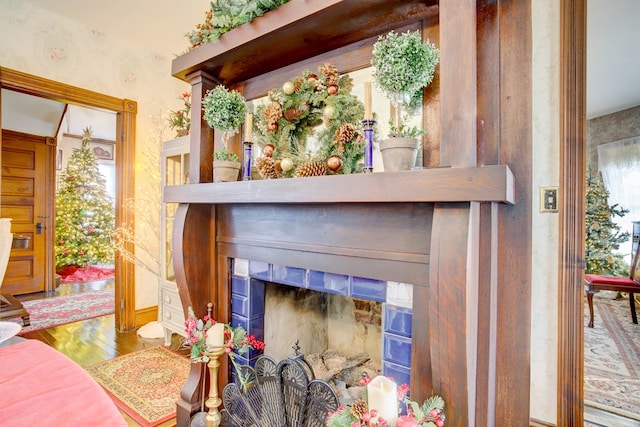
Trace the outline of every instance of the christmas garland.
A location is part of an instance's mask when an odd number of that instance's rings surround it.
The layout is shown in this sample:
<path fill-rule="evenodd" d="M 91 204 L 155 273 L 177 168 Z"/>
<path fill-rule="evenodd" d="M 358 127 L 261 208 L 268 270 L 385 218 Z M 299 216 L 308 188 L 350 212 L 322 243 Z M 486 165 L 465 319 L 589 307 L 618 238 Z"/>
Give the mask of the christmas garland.
<path fill-rule="evenodd" d="M 195 30 L 185 34 L 190 43 L 190 50 L 202 45 L 212 42 L 217 42 L 220 36 L 233 29 L 239 26 L 252 21 L 263 14 L 288 2 L 290 0 L 214 0 L 210 2 L 211 8 L 205 12 L 205 22 L 201 24 L 197 24 Z"/>
<path fill-rule="evenodd" d="M 364 115 L 364 107 L 361 101 L 351 93 L 354 81 L 347 75 L 339 76 L 337 69 L 332 64 L 325 64 L 318 69 L 317 74 L 307 70 L 303 71 L 302 75 L 285 82 L 281 89 L 273 89 L 268 92 L 268 103 L 256 107 L 256 118 L 253 129 L 257 139 L 256 143 L 262 148 L 263 155 L 256 163 L 258 170 L 263 178 L 270 178 L 320 175 L 337 173 L 341 174 L 358 172 L 360 168 L 359 164 L 364 154 L 364 143 L 361 121 Z M 318 146 L 314 154 L 310 154 L 307 145 L 311 137 L 316 137 Z"/>

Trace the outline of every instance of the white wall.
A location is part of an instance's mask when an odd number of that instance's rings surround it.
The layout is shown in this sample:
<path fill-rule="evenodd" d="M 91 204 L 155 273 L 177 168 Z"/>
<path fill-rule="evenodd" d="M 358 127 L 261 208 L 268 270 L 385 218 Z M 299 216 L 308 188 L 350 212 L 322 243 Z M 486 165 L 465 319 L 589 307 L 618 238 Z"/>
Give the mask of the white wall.
<path fill-rule="evenodd" d="M 559 218 L 557 213 L 540 213 L 540 199 L 539 194 L 541 186 L 557 186 L 559 178 L 559 29 L 560 6 L 556 0 L 532 0 L 532 26 L 533 30 L 532 45 L 533 64 L 532 77 L 532 140 L 533 144 L 532 163 L 533 167 L 532 178 L 533 211 L 532 216 L 532 301 L 531 314 L 532 318 L 531 345 L 531 390 L 530 413 L 532 418 L 556 424 L 557 378 L 557 350 L 558 278 Z"/>
<path fill-rule="evenodd" d="M 174 110 L 181 107 L 181 101 L 177 99 L 182 92 L 191 89 L 189 85 L 172 77 L 170 72 L 172 58 L 148 51 L 95 30 L 81 23 L 32 7 L 30 3 L 17 0 L 0 0 L 0 64 L 5 67 L 119 98 L 131 99 L 137 102 L 138 110 L 136 129 L 136 170 L 142 169 L 140 163 L 147 153 L 159 153 L 161 140 L 173 138 L 173 133 L 166 127 L 166 114 L 169 109 Z M 136 268 L 136 309 L 157 305 L 158 291 L 158 278 L 142 268 Z M 148 182 L 146 173 L 136 174 L 136 200 L 145 187 L 152 185 L 160 191 L 160 182 Z M 160 214 L 160 206 L 142 206 L 137 202 L 136 210 L 141 209 L 153 212 L 153 218 L 158 222 Z M 146 224 L 135 224 L 143 229 Z M 159 242 L 151 242 L 156 248 Z"/>

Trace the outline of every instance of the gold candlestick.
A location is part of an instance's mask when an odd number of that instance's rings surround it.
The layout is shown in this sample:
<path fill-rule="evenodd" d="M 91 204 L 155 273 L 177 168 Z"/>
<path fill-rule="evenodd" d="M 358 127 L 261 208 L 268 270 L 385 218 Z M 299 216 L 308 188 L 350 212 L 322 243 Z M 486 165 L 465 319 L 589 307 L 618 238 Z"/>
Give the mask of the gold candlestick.
<path fill-rule="evenodd" d="M 206 427 L 218 427 L 221 423 L 221 416 L 218 407 L 221 405 L 222 401 L 218 395 L 218 371 L 220 364 L 219 357 L 225 353 L 225 347 L 217 347 L 212 351 L 207 353 L 210 359 L 208 363 L 208 367 L 210 372 L 210 382 L 209 397 L 206 402 L 206 405 L 208 409 L 208 413 L 206 417 Z"/>

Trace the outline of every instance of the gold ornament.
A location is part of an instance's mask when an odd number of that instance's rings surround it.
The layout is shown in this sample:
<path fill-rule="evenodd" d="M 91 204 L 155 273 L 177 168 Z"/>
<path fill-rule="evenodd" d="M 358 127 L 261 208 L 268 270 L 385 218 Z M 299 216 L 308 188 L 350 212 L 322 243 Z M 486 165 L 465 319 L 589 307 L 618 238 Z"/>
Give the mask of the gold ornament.
<path fill-rule="evenodd" d="M 272 144 L 267 144 L 263 147 L 262 151 L 263 153 L 266 157 L 272 157 L 273 153 L 275 150 L 275 146 Z"/>
<path fill-rule="evenodd" d="M 285 158 L 281 160 L 280 166 L 285 173 L 291 171 L 289 170 L 293 169 L 293 161 L 289 158 Z"/>
<path fill-rule="evenodd" d="M 294 84 L 290 81 L 288 81 L 284 83 L 282 89 L 285 94 L 289 95 L 293 94 L 295 89 Z"/>
<path fill-rule="evenodd" d="M 323 112 L 323 116 L 327 119 L 333 119 L 335 116 L 336 110 L 334 106 L 332 105 L 328 105 L 324 108 Z"/>
<path fill-rule="evenodd" d="M 327 161 L 327 166 L 331 171 L 335 172 L 339 170 L 342 166 L 343 165 L 343 161 L 341 157 L 336 155 L 332 155 Z"/>

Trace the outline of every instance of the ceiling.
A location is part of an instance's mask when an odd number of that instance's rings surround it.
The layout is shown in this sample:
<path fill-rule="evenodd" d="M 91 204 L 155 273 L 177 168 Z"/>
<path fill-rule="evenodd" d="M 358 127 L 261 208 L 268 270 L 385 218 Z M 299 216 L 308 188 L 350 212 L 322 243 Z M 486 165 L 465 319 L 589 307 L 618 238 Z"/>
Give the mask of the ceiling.
<path fill-rule="evenodd" d="M 587 69 L 587 118 L 597 117 L 632 107 L 640 104 L 640 80 L 637 76 L 640 68 L 640 57 L 637 45 L 640 40 L 640 26 L 637 21 L 640 16 L 640 0 L 588 0 Z M 26 0 L 34 6 L 85 24 L 107 35 L 144 47 L 160 55 L 172 57 L 186 51 L 189 44 L 184 34 L 195 29 L 195 25 L 204 21 L 204 14 L 209 8 L 210 0 L 188 0 L 177 3 L 170 0 L 112 0 L 104 2 L 89 2 L 85 0 Z M 95 137 L 114 141 L 115 121 L 114 113 L 69 106 L 63 121 L 64 104 L 2 90 L 2 127 L 9 129 L 45 136 L 56 136 L 56 130 L 60 124 L 63 132 L 80 135 L 83 127 L 90 123 Z"/>
<path fill-rule="evenodd" d="M 597 117 L 640 105 L 640 51 L 638 45 L 640 41 L 640 0 L 588 0 L 587 19 L 587 119 Z"/>

